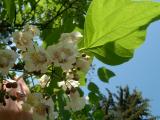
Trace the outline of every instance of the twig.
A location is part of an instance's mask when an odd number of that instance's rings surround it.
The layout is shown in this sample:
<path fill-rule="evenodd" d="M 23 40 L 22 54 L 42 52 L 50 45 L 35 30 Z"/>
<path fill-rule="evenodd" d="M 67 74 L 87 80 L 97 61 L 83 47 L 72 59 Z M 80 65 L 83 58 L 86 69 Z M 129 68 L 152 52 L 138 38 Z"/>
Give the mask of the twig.
<path fill-rule="evenodd" d="M 45 29 L 48 25 L 50 23 L 55 20 L 61 15 L 65 12 L 72 7 L 73 4 L 77 2 L 77 0 L 73 1 L 70 5 L 67 6 L 69 7 L 67 7 L 61 11 L 61 10 L 66 3 L 66 2 L 63 4 L 62 5 L 57 12 L 57 14 L 49 20 L 44 23 L 46 24 L 43 24 L 43 28 Z"/>
<path fill-rule="evenodd" d="M 17 13 L 15 8 L 15 13 L 14 24 L 15 26 L 16 21 Z"/>
<path fill-rule="evenodd" d="M 35 11 L 36 7 L 36 5 L 41 1 L 40 0 L 36 1 L 36 2 L 32 7 L 29 13 L 27 14 L 29 15 L 33 12 L 31 11 Z M 26 23 L 30 21 L 33 17 L 33 15 L 30 19 L 26 19 L 26 17 L 22 24 L 22 26 Z"/>

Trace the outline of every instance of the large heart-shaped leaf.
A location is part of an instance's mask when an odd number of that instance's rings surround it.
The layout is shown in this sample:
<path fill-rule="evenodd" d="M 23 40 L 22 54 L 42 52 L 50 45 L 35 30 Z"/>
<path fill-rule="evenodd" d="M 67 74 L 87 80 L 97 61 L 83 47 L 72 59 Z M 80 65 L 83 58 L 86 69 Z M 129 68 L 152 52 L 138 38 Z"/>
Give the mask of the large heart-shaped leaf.
<path fill-rule="evenodd" d="M 133 50 L 129 50 L 122 47 L 120 45 L 116 45 L 115 42 L 111 42 L 109 43 L 108 43 L 103 46 L 88 50 L 90 52 L 94 54 L 96 58 L 97 58 L 104 63 L 111 65 L 116 65 L 121 64 L 125 62 L 126 62 L 133 57 L 133 52 L 134 52 Z"/>
<path fill-rule="evenodd" d="M 127 56 L 127 59 L 132 57 L 133 53 L 128 56 L 128 53 L 138 47 L 144 42 L 146 30 L 147 26 L 152 22 L 160 18 L 159 16 L 160 14 L 160 3 L 156 2 L 141 0 L 93 0 L 93 1 L 90 6 L 86 17 L 84 35 L 84 39 L 80 44 L 81 46 L 80 51 L 84 50 L 84 51 L 92 53 L 97 56 L 101 56 L 101 53 L 96 51 L 104 51 L 104 45 L 105 47 L 107 43 L 111 42 L 115 45 L 114 50 L 113 47 L 111 52 L 115 54 L 119 57 L 126 58 Z M 119 51 L 119 47 L 127 50 L 125 52 Z M 110 60 L 114 59 L 114 57 L 110 56 Z M 102 57 L 107 58 L 107 53 L 106 55 Z M 109 51 L 105 51 L 106 53 L 110 52 Z M 126 61 L 128 60 L 123 60 Z"/>

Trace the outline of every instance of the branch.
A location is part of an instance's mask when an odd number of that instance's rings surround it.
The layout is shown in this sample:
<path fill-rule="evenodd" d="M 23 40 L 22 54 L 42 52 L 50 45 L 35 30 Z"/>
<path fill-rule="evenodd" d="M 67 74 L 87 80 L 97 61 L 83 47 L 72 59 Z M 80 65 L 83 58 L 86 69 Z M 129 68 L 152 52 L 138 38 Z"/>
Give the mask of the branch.
<path fill-rule="evenodd" d="M 15 10 L 15 14 L 14 25 L 16 23 L 17 15 L 16 8 Z"/>
<path fill-rule="evenodd" d="M 29 16 L 32 12 L 33 11 L 37 10 L 36 9 L 36 5 L 41 1 L 40 0 L 36 1 L 36 2 L 32 7 L 29 13 L 28 14 Z M 26 17 L 22 24 L 22 26 L 26 23 L 30 21 L 34 16 L 34 14 L 30 19 L 26 19 Z"/>
<path fill-rule="evenodd" d="M 79 0 L 74 0 L 73 2 L 69 4 L 66 8 L 62 10 L 63 6 L 64 7 L 66 3 L 66 1 L 64 2 L 57 12 L 58 13 L 49 20 L 43 23 L 31 23 L 31 25 L 36 25 L 38 28 L 43 29 L 54 29 L 52 28 L 48 28 L 48 25 L 53 21 L 54 21 L 65 12 L 72 8 L 73 7 L 73 3 L 74 4 Z M 0 28 L 4 28 L 8 29 L 9 28 L 13 31 L 15 29 L 22 29 L 26 22 L 30 21 L 34 16 L 32 16 L 32 17 L 28 19 L 27 18 L 23 18 L 26 20 L 22 21 L 24 22 L 20 24 L 16 24 L 16 21 L 14 25 L 15 26 L 11 26 L 11 23 L 10 25 L 7 21 L 3 21 L 1 24 L 0 22 Z M 26 14 L 31 14 L 33 10 L 36 10 L 36 5 L 41 1 L 39 0 L 33 5 L 33 6 L 30 12 Z M 4 24 L 5 23 L 7 24 Z"/>
<path fill-rule="evenodd" d="M 65 6 L 66 2 L 63 4 L 62 5 L 59 10 L 58 10 L 56 15 L 49 20 L 45 22 L 42 26 L 43 30 L 44 29 L 48 26 L 48 24 L 55 20 L 66 11 L 71 8 L 73 4 L 77 2 L 77 0 L 73 1 L 70 5 L 69 3 L 69 6 L 62 10 L 62 11 L 60 10 L 64 7 L 62 6 Z"/>

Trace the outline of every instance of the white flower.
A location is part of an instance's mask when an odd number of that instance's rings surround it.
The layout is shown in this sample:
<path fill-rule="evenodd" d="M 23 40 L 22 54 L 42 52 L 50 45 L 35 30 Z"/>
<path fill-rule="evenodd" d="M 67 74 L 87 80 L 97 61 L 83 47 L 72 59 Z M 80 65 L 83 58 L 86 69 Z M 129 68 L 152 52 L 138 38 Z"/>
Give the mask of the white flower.
<path fill-rule="evenodd" d="M 39 106 L 41 104 L 42 96 L 41 94 L 37 93 L 32 93 L 34 94 L 29 94 L 27 97 L 27 99 L 25 103 L 26 103 L 32 106 L 32 107 Z"/>
<path fill-rule="evenodd" d="M 59 43 L 60 44 L 53 45 L 48 47 L 47 50 L 51 58 L 51 59 L 55 66 L 61 66 L 63 70 L 68 70 L 72 68 L 73 68 L 73 67 L 72 63 L 73 65 L 76 61 L 76 57 L 78 53 L 77 49 L 75 49 L 73 45 L 69 44 Z"/>
<path fill-rule="evenodd" d="M 79 32 L 72 32 L 71 34 L 73 38 L 78 39 L 84 36 Z"/>
<path fill-rule="evenodd" d="M 28 31 L 24 32 L 18 32 L 18 31 L 14 33 L 13 33 L 12 37 L 13 35 L 13 40 L 16 44 L 16 47 L 22 50 L 26 51 L 26 49 L 29 49 L 33 47 L 32 38 L 33 40 L 33 34 L 32 34 L 29 32 Z"/>
<path fill-rule="evenodd" d="M 72 44 L 76 45 L 78 41 L 81 37 L 83 37 L 81 33 L 79 32 L 72 32 L 70 33 L 65 33 L 61 34 L 61 36 L 59 40 L 60 42 L 64 42 L 68 44 Z"/>
<path fill-rule="evenodd" d="M 84 97 L 80 97 L 80 95 L 78 91 L 76 91 L 73 93 L 71 92 L 69 96 L 70 100 L 71 101 L 68 101 L 66 106 L 65 107 L 66 110 L 71 110 L 75 112 L 76 111 L 82 110 L 85 106 L 86 102 L 85 98 Z"/>
<path fill-rule="evenodd" d="M 58 86 L 61 87 L 62 87 L 63 90 L 67 90 L 67 88 L 71 90 L 72 87 L 76 88 L 77 87 L 81 84 L 77 81 L 73 80 L 66 80 L 68 81 L 64 81 L 58 82 Z"/>
<path fill-rule="evenodd" d="M 89 69 L 90 65 L 90 61 L 85 58 L 80 58 L 78 59 L 77 59 L 76 63 L 76 67 L 83 71 L 83 72 L 87 72 Z"/>
<path fill-rule="evenodd" d="M 40 34 L 40 33 L 39 29 L 35 26 L 27 24 L 24 26 L 24 31 L 28 31 L 29 32 L 34 36 L 39 36 Z"/>
<path fill-rule="evenodd" d="M 18 56 L 19 55 L 15 54 L 17 53 L 11 50 L 6 49 L 4 50 L 0 50 L 0 72 L 3 74 L 7 74 L 10 68 L 13 67 L 14 64 Z"/>
<path fill-rule="evenodd" d="M 29 49 L 33 47 L 33 42 L 32 41 L 34 36 L 39 35 L 40 32 L 36 26 L 28 25 L 28 24 L 24 26 L 24 31 L 21 32 L 21 31 L 14 32 L 12 36 L 13 36 L 13 39 L 16 44 L 16 47 L 24 51 L 27 51 L 25 50 Z"/>
<path fill-rule="evenodd" d="M 36 49 L 31 49 L 29 50 L 25 53 L 24 53 L 25 69 L 29 72 L 37 71 L 41 71 L 41 73 L 45 73 L 47 71 L 48 65 L 50 62 L 48 55 L 44 49 L 40 48 L 34 48 Z"/>
<path fill-rule="evenodd" d="M 26 101 L 25 101 L 23 105 L 22 103 L 22 110 L 27 112 L 31 112 L 31 113 L 35 112 L 35 109 L 37 109 L 41 106 L 42 102 L 41 102 L 43 98 L 42 95 L 43 94 L 37 93 L 31 93 L 33 94 L 29 94 L 27 97 Z"/>
<path fill-rule="evenodd" d="M 55 116 L 54 108 L 54 104 L 52 98 L 48 98 L 50 99 L 45 100 L 47 99 L 43 99 L 42 103 L 49 108 L 47 108 L 48 110 L 48 116 L 50 120 L 54 120 L 52 119 L 57 116 Z M 47 116 L 46 115 L 46 117 L 47 117 Z"/>
<path fill-rule="evenodd" d="M 54 62 L 54 65 L 59 66 L 59 61 L 61 61 L 61 58 L 59 50 L 60 52 L 60 47 L 62 46 L 56 45 L 51 45 L 53 46 L 49 46 L 47 49 L 47 51 L 50 56 L 52 62 Z"/>
<path fill-rule="evenodd" d="M 35 112 L 32 114 L 32 120 L 47 120 L 47 118 L 46 117 Z"/>
<path fill-rule="evenodd" d="M 73 79 L 75 75 L 72 70 L 68 70 L 67 72 L 66 70 L 66 79 L 70 79 L 69 80 Z"/>
<path fill-rule="evenodd" d="M 44 88 L 44 87 L 49 85 L 49 81 L 50 77 L 45 74 L 39 79 L 41 87 Z"/>
<path fill-rule="evenodd" d="M 66 82 L 65 81 L 62 81 L 57 83 L 58 85 L 58 87 L 62 87 L 64 91 L 65 90 L 67 89 Z"/>
<path fill-rule="evenodd" d="M 30 94 L 27 99 L 27 101 L 21 106 L 23 106 L 23 110 L 27 112 L 27 111 L 32 113 L 33 117 L 33 120 L 48 120 L 47 117 L 49 117 L 49 120 L 54 120 L 55 117 L 54 106 L 53 100 L 51 98 L 47 99 L 43 98 L 43 95 L 40 93 L 32 93 L 34 94 Z"/>
<path fill-rule="evenodd" d="M 51 59 L 55 66 L 59 66 L 63 68 L 62 69 L 66 71 L 72 68 L 73 68 L 73 64 L 76 62 L 76 58 L 78 54 L 77 45 L 77 40 L 81 37 L 83 36 L 78 32 L 73 32 L 71 33 L 64 33 L 62 34 L 58 44 L 54 45 L 48 47 L 47 50 L 51 58 Z"/>
<path fill-rule="evenodd" d="M 26 112 L 33 112 L 33 109 L 32 111 L 33 107 L 29 104 L 27 103 L 23 103 L 22 106 L 22 110 Z"/>

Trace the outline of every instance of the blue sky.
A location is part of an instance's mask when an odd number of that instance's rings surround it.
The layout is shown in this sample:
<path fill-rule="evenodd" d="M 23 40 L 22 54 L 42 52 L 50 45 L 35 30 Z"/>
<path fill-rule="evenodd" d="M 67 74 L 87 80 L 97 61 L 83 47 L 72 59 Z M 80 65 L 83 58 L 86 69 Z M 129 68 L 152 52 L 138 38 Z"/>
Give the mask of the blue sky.
<path fill-rule="evenodd" d="M 97 84 L 98 81 L 98 85 L 105 94 L 105 88 L 109 88 L 111 91 L 115 92 L 117 91 L 116 86 L 124 86 L 128 85 L 132 89 L 136 88 L 140 91 L 142 92 L 143 97 L 151 99 L 150 100 L 151 110 L 152 114 L 156 115 L 160 115 L 160 103 L 159 105 L 160 99 L 160 93 L 159 95 L 160 87 L 160 21 L 158 21 L 153 23 L 148 27 L 146 40 L 144 44 L 139 48 L 135 51 L 135 54 L 133 59 L 132 59 L 128 62 L 118 66 L 108 66 L 102 63 L 97 60 L 94 60 L 94 65 L 95 63 L 97 68 L 103 66 L 105 66 L 110 69 L 116 73 L 116 77 L 112 78 L 109 83 L 110 84 L 103 84 L 105 83 L 99 81 L 96 74 L 94 74 L 94 79 Z M 160 0 L 156 0 L 159 1 L 160 1 Z"/>

